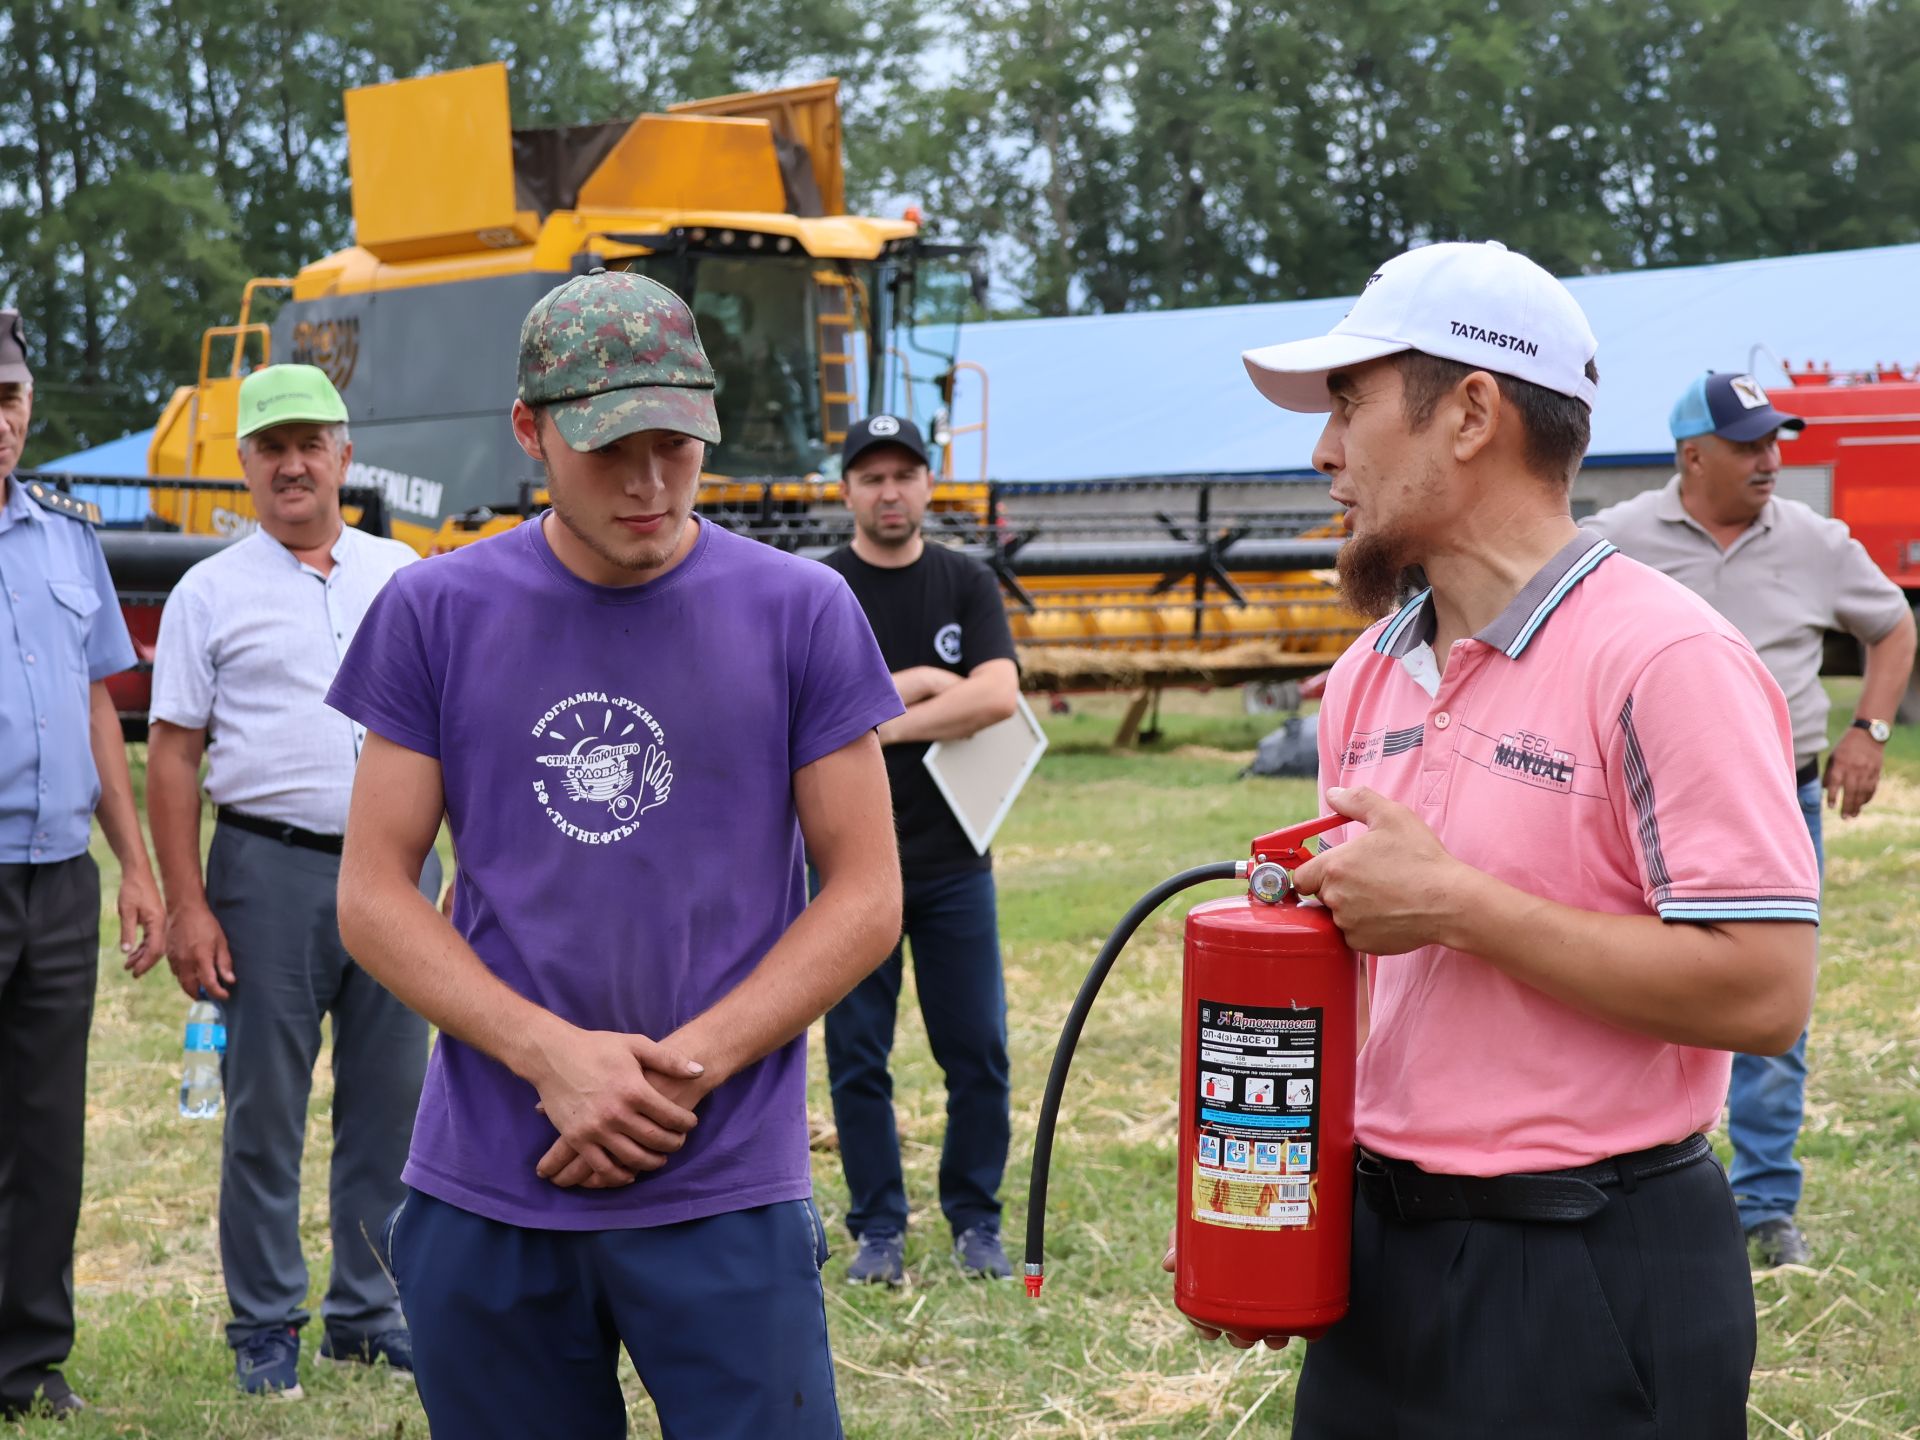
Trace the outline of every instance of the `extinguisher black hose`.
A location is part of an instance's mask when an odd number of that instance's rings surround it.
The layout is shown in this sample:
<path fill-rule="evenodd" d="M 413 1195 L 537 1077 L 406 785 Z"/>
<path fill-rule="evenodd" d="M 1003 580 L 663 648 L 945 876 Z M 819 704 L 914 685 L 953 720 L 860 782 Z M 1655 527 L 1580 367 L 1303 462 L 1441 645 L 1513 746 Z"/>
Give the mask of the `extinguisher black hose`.
<path fill-rule="evenodd" d="M 1044 1272 L 1045 1215 L 1054 1132 L 1058 1110 L 1077 1044 L 1089 1012 L 1121 950 L 1149 915 L 1176 893 L 1202 883 L 1240 878 L 1244 862 L 1222 861 L 1188 869 L 1160 883 L 1137 901 L 1115 928 L 1091 965 L 1069 1012 L 1056 1047 L 1037 1123 L 1028 1202 L 1025 1272 L 1028 1294 L 1037 1297 Z"/>

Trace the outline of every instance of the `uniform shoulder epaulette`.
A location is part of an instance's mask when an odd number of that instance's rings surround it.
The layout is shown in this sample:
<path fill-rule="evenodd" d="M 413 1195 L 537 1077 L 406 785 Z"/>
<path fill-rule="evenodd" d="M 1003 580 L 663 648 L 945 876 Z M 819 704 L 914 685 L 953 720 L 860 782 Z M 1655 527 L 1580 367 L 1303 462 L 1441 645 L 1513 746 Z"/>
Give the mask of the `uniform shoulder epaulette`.
<path fill-rule="evenodd" d="M 42 482 L 27 482 L 24 487 L 28 496 L 46 510 L 89 525 L 98 526 L 103 522 L 99 506 L 92 502 L 78 499 Z"/>

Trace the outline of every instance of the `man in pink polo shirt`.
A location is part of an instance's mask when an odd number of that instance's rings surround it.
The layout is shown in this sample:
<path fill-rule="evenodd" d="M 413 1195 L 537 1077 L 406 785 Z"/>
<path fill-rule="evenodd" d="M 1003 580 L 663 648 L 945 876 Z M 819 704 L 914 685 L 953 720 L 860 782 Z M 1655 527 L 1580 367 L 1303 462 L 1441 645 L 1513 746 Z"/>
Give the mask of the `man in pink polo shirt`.
<path fill-rule="evenodd" d="M 1787 711 L 1780 692 L 1740 634 L 1686 589 L 1577 528 L 1568 511 L 1568 485 L 1586 447 L 1597 380 L 1592 332 L 1572 295 L 1537 265 L 1497 245 L 1437 244 L 1389 260 L 1332 335 L 1248 352 L 1253 383 L 1277 406 L 1331 414 L 1314 456 L 1351 526 L 1339 566 L 1349 601 L 1384 618 L 1336 663 L 1322 704 L 1321 764 L 1328 805 L 1357 821 L 1296 877 L 1328 906 L 1368 968 L 1370 1031 L 1359 1058 L 1356 1130 L 1361 1147 L 1350 1314 L 1308 1352 L 1295 1403 L 1297 1439 L 1742 1437 L 1756 1329 L 1745 1249 L 1726 1180 L 1703 1135 L 1718 1120 L 1733 1051 L 1780 1052 L 1798 1038 L 1811 1006 L 1819 887 L 1812 848 L 1796 802 Z"/>

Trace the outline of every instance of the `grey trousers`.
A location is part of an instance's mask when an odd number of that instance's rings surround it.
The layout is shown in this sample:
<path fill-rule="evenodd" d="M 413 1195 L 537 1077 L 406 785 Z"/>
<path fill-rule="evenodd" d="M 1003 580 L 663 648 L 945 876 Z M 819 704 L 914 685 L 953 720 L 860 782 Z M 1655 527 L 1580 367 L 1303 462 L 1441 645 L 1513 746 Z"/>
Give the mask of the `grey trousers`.
<path fill-rule="evenodd" d="M 88 1036 L 99 964 L 100 883 L 94 860 L 85 854 L 55 863 L 0 865 L 0 1419 L 31 1404 L 37 1391 L 56 1401 L 69 1392 L 60 1368 L 74 1340 L 73 1255 L 81 1197 Z"/>
<path fill-rule="evenodd" d="M 226 1005 L 227 1048 L 222 1063 L 226 1110 L 219 1204 L 220 1251 L 232 1314 L 226 1337 L 236 1347 L 264 1329 L 305 1325 L 308 1273 L 299 1237 L 300 1174 L 312 1074 L 319 1050 L 321 1017 L 332 1016 L 334 1087 L 330 1184 L 331 1276 L 321 1309 L 328 1330 L 354 1336 L 402 1326 L 399 1300 L 372 1243 L 405 1192 L 401 1179 L 427 1062 L 428 1026 L 361 969 L 342 947 L 335 918 L 339 858 L 224 825 L 215 830 L 208 861 L 207 890 L 210 906 L 227 936 L 236 978 Z M 437 897 L 441 865 L 430 856 L 421 889 Z"/>

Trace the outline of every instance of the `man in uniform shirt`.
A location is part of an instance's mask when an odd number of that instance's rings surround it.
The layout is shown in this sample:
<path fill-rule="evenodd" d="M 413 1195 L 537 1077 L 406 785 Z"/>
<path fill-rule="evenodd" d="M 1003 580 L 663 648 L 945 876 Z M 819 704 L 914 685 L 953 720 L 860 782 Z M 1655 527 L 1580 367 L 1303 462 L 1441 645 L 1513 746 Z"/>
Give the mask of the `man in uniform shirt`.
<path fill-rule="evenodd" d="M 331 1281 L 323 1303 L 323 1357 L 412 1368 L 398 1297 L 369 1240 L 403 1194 L 400 1180 L 427 1057 L 427 1026 L 352 961 L 339 940 L 334 906 L 347 808 L 363 731 L 324 704 L 325 693 L 365 613 L 391 575 L 417 558 L 409 547 L 344 525 L 338 496 L 352 453 L 346 408 L 325 373 L 311 365 L 270 365 L 244 379 L 238 396 L 240 458 L 260 529 L 191 568 L 166 600 L 155 657 L 148 790 L 150 821 L 170 909 L 170 964 L 183 991 L 224 1003 L 228 1042 L 221 1066 L 227 1095 L 218 1221 L 238 1386 L 247 1393 L 299 1396 L 298 1359 L 309 1278 L 299 1237 L 300 1165 L 322 1017 L 332 1019 Z M 219 814 L 203 880 L 200 844 L 202 757 L 207 761 L 205 792 Z M 430 858 L 425 886 L 437 885 L 438 861 Z"/>
<path fill-rule="evenodd" d="M 1572 295 L 1537 265 L 1496 245 L 1434 244 L 1387 261 L 1331 335 L 1247 352 L 1254 383 L 1276 405 L 1330 413 L 1314 458 L 1350 523 L 1339 566 L 1348 601 L 1385 618 L 1335 664 L 1320 714 L 1325 803 L 1356 822 L 1294 878 L 1326 905 L 1365 965 L 1371 1025 L 1358 1059 L 1351 1302 L 1347 1315 L 1306 1352 L 1293 1431 L 1302 1440 L 1498 1435 L 1594 1440 L 1662 1433 L 1702 1440 L 1742 1438 L 1755 1335 L 1750 1275 L 1727 1184 L 1707 1145 L 1735 1050 L 1786 1050 L 1805 1024 L 1812 991 L 1818 876 L 1793 795 L 1786 704 L 1749 645 L 1699 598 L 1574 525 L 1567 500 L 1597 388 L 1594 337 Z"/>
<path fill-rule="evenodd" d="M 824 559 L 847 580 L 874 630 L 907 713 L 881 727 L 900 848 L 904 899 L 903 939 L 912 946 L 921 1012 L 947 1088 L 947 1123 L 939 1175 L 940 1204 L 952 1234 L 956 1264 L 967 1274 L 998 1279 L 1012 1274 L 999 1240 L 999 1188 L 1010 1140 L 1010 1088 L 1004 993 L 990 855 L 977 852 L 923 764 L 930 742 L 965 738 L 1015 713 L 1019 676 L 999 585 L 982 563 L 924 540 L 921 525 L 934 485 L 925 443 L 911 420 L 881 413 L 855 424 L 843 442 L 842 492 L 856 522 L 853 540 Z M 841 1160 L 852 1197 L 847 1224 L 859 1244 L 847 1274 L 853 1283 L 902 1283 L 908 1214 L 888 1067 L 903 969 L 902 946 L 897 944 L 888 959 L 825 1017 L 826 1048 Z"/>
<path fill-rule="evenodd" d="M 87 507 L 42 484 L 25 485 L 14 476 L 29 427 L 33 395 L 20 316 L 0 310 L 0 1097 L 0 1418 L 13 1417 L 40 1400 L 58 1415 L 84 1408 L 60 1370 L 74 1339 L 72 1260 L 81 1193 L 87 1042 L 98 970 L 99 876 L 89 852 L 89 818 L 95 814 L 122 871 L 117 905 L 125 967 L 138 977 L 152 966 L 167 945 L 160 901 L 136 811 L 119 721 L 103 681 L 136 661 Z"/>
<path fill-rule="evenodd" d="M 1805 422 L 1776 410 L 1752 376 L 1710 372 L 1691 383 L 1670 414 L 1678 471 L 1665 486 L 1606 509 L 1585 523 L 1627 554 L 1681 582 L 1720 612 L 1748 639 L 1788 698 L 1800 805 L 1818 857 L 1822 851 L 1822 797 L 1849 820 L 1872 798 L 1880 778 L 1884 747 L 1915 660 L 1915 620 L 1904 595 L 1838 520 L 1821 516 L 1800 501 L 1776 497 L 1783 433 L 1799 432 Z M 1804 1109 L 1806 1034 L 1790 1050 L 1778 1056 L 1736 1055 L 1728 1099 L 1733 1191 L 1752 1254 L 1760 1264 L 1808 1263 L 1812 1250 L 1794 1220 L 1803 1174 L 1793 1152 Z M 1829 701 L 1820 680 L 1825 631 L 1844 630 L 1865 646 L 1864 678 L 1855 717 L 1828 759 L 1823 781 L 1818 757 L 1826 747 Z"/>

